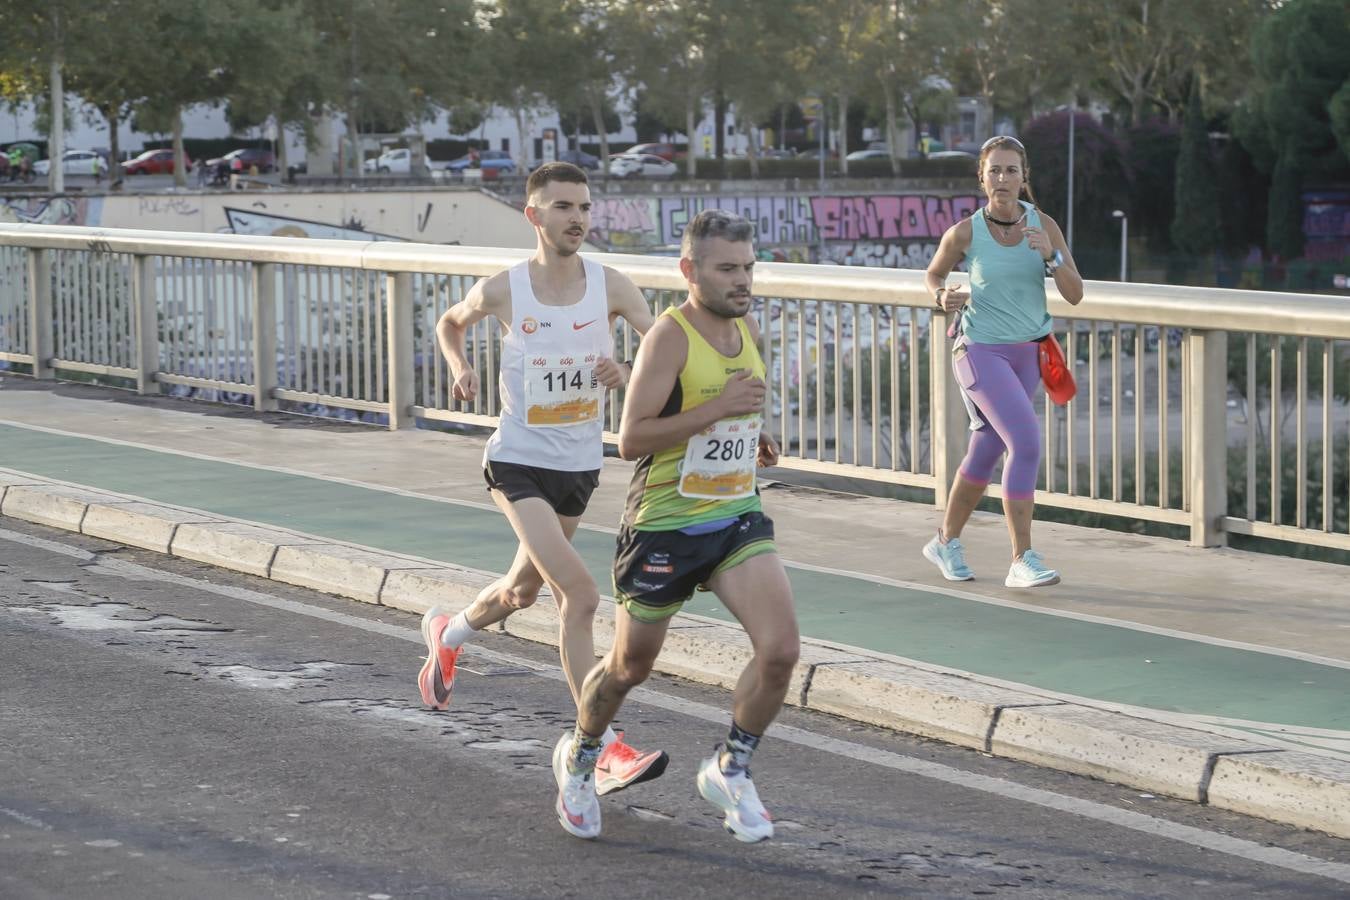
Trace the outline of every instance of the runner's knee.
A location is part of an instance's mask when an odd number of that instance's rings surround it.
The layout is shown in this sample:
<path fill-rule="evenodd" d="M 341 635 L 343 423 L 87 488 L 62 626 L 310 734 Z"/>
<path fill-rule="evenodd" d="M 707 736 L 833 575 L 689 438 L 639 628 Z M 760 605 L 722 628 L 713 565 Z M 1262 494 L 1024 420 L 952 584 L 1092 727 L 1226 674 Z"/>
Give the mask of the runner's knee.
<path fill-rule="evenodd" d="M 593 584 L 583 584 L 579 583 L 571 586 L 559 585 L 553 587 L 561 615 L 566 620 L 582 619 L 588 621 L 595 616 L 599 603 L 599 594 Z"/>
<path fill-rule="evenodd" d="M 522 610 L 531 606 L 537 601 L 539 586 L 515 586 L 517 587 L 503 589 L 501 593 L 501 599 L 504 605 L 514 610 Z"/>
<path fill-rule="evenodd" d="M 611 652 L 607 661 L 607 667 L 612 680 L 625 691 L 642 683 L 650 676 L 656 657 L 630 652 Z"/>
<path fill-rule="evenodd" d="M 766 681 L 785 684 L 790 681 L 794 669 L 800 657 L 800 641 L 796 635 L 787 635 L 769 642 L 763 647 L 756 650 L 755 663 Z"/>

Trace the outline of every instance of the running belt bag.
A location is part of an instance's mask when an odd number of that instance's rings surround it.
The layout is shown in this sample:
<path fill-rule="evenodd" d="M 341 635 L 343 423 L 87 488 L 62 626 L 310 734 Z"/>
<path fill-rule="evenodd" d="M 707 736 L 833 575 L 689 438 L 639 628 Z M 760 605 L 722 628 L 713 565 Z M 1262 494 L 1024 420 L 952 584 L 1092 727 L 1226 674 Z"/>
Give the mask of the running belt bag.
<path fill-rule="evenodd" d="M 1065 405 L 1076 395 L 1076 386 L 1071 370 L 1067 364 L 1062 350 L 1053 332 L 1038 340 L 1038 356 L 1040 372 L 1047 394 L 1056 405 Z"/>

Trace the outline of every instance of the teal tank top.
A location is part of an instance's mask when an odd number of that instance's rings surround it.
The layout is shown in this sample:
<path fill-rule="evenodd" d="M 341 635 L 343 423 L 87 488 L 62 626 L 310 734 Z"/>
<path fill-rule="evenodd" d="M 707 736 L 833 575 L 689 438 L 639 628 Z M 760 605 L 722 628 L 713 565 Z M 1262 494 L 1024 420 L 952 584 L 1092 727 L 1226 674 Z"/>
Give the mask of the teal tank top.
<path fill-rule="evenodd" d="M 966 255 L 970 284 L 970 300 L 963 316 L 963 330 L 968 339 L 977 343 L 1003 344 L 1027 342 L 1043 337 L 1052 331 L 1052 319 L 1047 310 L 1044 263 L 1040 254 L 1027 246 L 1025 239 L 1016 246 L 1009 247 L 999 244 L 990 233 L 982 210 L 971 217 L 972 230 L 971 245 Z M 1033 205 L 1025 201 L 1019 201 L 1027 216 L 1025 225 L 1041 228 L 1041 220 Z"/>

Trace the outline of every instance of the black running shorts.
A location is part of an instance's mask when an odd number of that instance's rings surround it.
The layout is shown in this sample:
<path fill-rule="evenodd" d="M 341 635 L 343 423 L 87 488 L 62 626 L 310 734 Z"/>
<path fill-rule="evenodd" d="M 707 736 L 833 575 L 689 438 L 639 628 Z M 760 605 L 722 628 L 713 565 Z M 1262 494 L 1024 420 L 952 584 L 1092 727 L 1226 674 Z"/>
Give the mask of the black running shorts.
<path fill-rule="evenodd" d="M 540 498 L 549 504 L 559 516 L 578 517 L 584 513 L 592 493 L 598 485 L 599 470 L 575 472 L 556 471 L 527 465 L 494 461 L 488 461 L 483 470 L 488 489 L 500 491 L 512 503 L 527 498 Z"/>
<path fill-rule="evenodd" d="M 673 616 L 696 591 L 716 574 L 757 555 L 776 552 L 772 521 L 760 511 L 746 512 L 721 530 L 699 535 L 688 535 L 678 531 L 639 531 L 624 525 L 619 532 L 613 574 L 615 596 L 632 616 L 640 621 L 656 622 Z"/>

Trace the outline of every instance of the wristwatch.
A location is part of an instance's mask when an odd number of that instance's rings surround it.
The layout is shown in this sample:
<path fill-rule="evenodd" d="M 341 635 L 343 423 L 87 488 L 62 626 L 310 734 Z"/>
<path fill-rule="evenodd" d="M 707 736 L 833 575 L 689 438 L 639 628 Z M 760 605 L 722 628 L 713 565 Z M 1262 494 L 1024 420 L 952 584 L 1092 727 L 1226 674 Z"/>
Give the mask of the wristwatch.
<path fill-rule="evenodd" d="M 1064 261 L 1063 254 L 1059 249 L 1055 249 L 1052 257 L 1044 262 L 1045 272 L 1047 276 L 1053 276 L 1056 270 L 1063 265 Z"/>
<path fill-rule="evenodd" d="M 939 287 L 934 294 L 934 302 L 937 307 L 941 308 L 942 304 L 942 295 L 950 289 L 946 287 Z"/>

